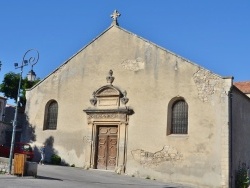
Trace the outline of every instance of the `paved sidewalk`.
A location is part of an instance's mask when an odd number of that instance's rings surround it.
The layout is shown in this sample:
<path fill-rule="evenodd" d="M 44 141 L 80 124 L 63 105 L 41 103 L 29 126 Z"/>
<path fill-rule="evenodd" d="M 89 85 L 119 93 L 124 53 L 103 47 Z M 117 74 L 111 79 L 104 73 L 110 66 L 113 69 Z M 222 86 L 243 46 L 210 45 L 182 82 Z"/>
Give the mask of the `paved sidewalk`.
<path fill-rule="evenodd" d="M 44 188 L 42 187 L 51 188 L 66 188 L 70 187 L 97 188 L 192 188 L 187 186 L 169 183 L 158 182 L 158 181 L 132 177 L 124 175 L 119 175 L 113 172 L 102 171 L 96 170 L 84 170 L 80 168 L 65 167 L 61 166 L 43 165 L 38 165 L 38 174 L 37 178 L 30 176 L 19 177 L 11 175 L 0 174 L 0 188 Z"/>

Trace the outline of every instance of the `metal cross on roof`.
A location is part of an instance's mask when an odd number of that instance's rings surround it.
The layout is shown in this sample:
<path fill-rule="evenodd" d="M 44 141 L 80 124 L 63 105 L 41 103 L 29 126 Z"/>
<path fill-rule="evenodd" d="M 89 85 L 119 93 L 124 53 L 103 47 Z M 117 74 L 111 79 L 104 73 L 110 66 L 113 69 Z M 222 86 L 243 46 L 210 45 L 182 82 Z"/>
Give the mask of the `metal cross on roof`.
<path fill-rule="evenodd" d="M 117 23 L 117 18 L 121 16 L 121 15 L 117 10 L 113 10 L 115 11 L 110 15 L 113 20 L 112 24 L 110 25 L 115 25 L 119 26 L 118 21 Z"/>

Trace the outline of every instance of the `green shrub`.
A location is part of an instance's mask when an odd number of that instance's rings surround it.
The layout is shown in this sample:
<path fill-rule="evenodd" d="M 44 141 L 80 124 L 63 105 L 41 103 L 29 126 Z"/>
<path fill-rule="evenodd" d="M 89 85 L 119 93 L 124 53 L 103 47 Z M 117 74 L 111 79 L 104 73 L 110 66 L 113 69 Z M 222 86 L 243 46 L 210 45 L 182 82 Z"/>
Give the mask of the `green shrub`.
<path fill-rule="evenodd" d="M 62 164 L 61 163 L 61 157 L 55 154 L 54 153 L 51 157 L 51 164 L 58 165 Z"/>
<path fill-rule="evenodd" d="M 248 169 L 247 171 L 246 165 L 244 162 L 241 167 L 239 165 L 239 168 L 236 173 L 236 178 L 235 180 L 236 188 L 247 188 L 249 184 Z"/>

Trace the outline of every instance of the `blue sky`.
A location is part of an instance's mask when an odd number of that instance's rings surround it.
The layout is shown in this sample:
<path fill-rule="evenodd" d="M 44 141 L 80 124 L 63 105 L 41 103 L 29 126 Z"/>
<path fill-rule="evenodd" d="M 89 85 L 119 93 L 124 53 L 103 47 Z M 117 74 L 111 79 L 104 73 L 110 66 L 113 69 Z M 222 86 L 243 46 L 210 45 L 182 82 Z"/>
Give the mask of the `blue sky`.
<path fill-rule="evenodd" d="M 11 71 L 20 72 L 20 70 L 14 68 L 14 63 L 21 63 L 24 53 L 29 49 L 34 48 L 38 50 L 40 54 L 39 62 L 33 67 L 38 77 L 43 78 L 49 74 L 80 49 L 91 41 L 102 32 L 110 26 L 111 22 L 110 14 L 116 9 L 121 13 L 119 23 L 121 27 L 173 52 L 222 76 L 234 76 L 235 81 L 243 81 L 250 80 L 250 62 L 249 58 L 250 52 L 250 0 L 244 0 L 237 1 L 229 0 L 135 0 L 93 0 L 89 1 L 85 0 L 24 0 L 20 1 L 14 0 L 0 0 L 0 61 L 2 61 L 2 69 L 0 73 L 0 82 L 2 82 L 4 74 Z M 24 76 L 29 71 L 30 67 L 24 67 Z"/>

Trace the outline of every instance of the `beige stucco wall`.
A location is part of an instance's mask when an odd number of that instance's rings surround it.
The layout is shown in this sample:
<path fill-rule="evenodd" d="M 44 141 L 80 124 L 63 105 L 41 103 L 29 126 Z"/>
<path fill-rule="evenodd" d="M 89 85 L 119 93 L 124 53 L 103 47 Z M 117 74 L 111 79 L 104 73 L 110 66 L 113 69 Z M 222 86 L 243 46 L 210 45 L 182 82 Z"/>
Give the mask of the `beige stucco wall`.
<path fill-rule="evenodd" d="M 34 145 L 39 146 L 48 139 L 53 139 L 53 149 L 69 164 L 74 164 L 79 167 L 84 166 L 85 156 L 84 150 L 87 146 L 84 141 L 89 132 L 86 116 L 83 110 L 91 106 L 89 100 L 92 96 L 92 92 L 106 84 L 105 78 L 111 68 L 114 72 L 115 80 L 113 84 L 122 90 L 127 90 L 128 104 L 134 110 L 134 114 L 129 117 L 129 123 L 127 127 L 127 139 L 126 174 L 159 179 L 167 181 L 180 182 L 197 185 L 199 187 L 228 187 L 228 98 L 227 94 L 231 85 L 231 79 L 224 79 L 180 57 L 117 27 L 113 26 L 65 63 L 26 94 L 27 98 L 26 112 L 30 125 L 35 131 Z M 188 135 L 166 135 L 167 126 L 168 104 L 173 98 L 182 96 L 188 104 L 189 121 Z M 46 103 L 51 99 L 55 99 L 59 105 L 57 130 L 49 130 L 43 131 L 44 112 Z M 149 157 L 156 152 L 160 153 L 157 162 Z M 143 157 L 146 153 L 147 157 Z"/>
<path fill-rule="evenodd" d="M 244 162 L 248 168 L 250 164 L 250 145 L 249 147 L 250 140 L 250 136 L 249 138 L 250 132 L 250 99 L 244 94 L 236 88 L 234 87 L 232 91 L 232 152 L 232 175 L 233 179 L 232 180 L 234 183 L 235 179 L 236 171 L 240 169 L 238 168 L 243 166 L 242 165 Z"/>

